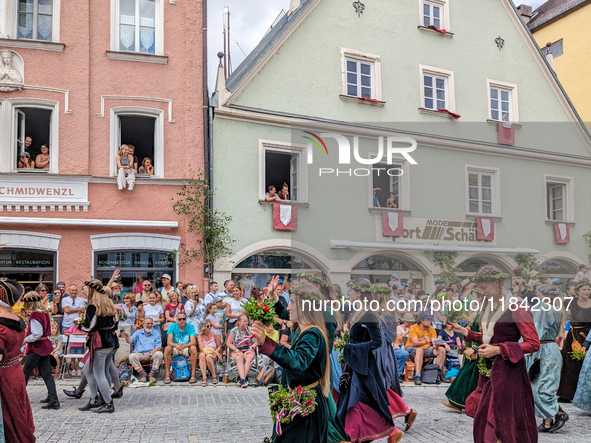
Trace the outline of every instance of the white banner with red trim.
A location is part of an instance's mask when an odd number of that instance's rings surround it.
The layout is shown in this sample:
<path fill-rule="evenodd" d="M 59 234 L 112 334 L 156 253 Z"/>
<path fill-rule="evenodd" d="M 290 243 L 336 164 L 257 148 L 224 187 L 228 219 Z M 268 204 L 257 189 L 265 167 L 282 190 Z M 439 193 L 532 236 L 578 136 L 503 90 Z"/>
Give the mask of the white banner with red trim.
<path fill-rule="evenodd" d="M 477 220 L 477 238 L 481 240 L 494 241 L 494 219 L 478 217 Z"/>
<path fill-rule="evenodd" d="M 396 237 L 401 237 L 404 231 L 403 224 L 403 212 L 382 212 L 382 218 L 383 236 Z"/>
<path fill-rule="evenodd" d="M 290 205 L 275 203 L 277 204 L 273 204 L 273 228 L 279 230 L 289 230 L 293 231 L 297 230 L 297 221 L 298 205 Z"/>
<path fill-rule="evenodd" d="M 570 227 L 569 223 L 555 223 L 554 228 L 555 229 L 556 241 L 557 244 L 563 244 L 570 243 Z"/>

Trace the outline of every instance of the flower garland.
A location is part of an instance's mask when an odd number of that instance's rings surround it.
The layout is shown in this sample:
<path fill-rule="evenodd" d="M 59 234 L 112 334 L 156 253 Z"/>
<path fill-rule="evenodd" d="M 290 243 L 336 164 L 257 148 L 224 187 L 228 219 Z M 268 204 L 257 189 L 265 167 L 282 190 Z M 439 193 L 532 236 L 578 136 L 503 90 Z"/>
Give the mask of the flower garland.
<path fill-rule="evenodd" d="M 294 289 L 290 289 L 290 295 L 294 295 L 301 298 L 305 300 L 309 300 L 313 301 L 315 300 L 319 300 L 319 298 L 309 292 L 297 289 L 298 288 L 292 288 Z"/>
<path fill-rule="evenodd" d="M 491 368 L 488 367 L 488 363 L 492 360 L 481 357 L 480 357 L 478 361 L 477 366 L 479 373 L 488 378 L 492 377 L 491 376 Z"/>
<path fill-rule="evenodd" d="M 338 361 L 342 364 L 344 363 L 344 349 L 349 340 L 349 332 L 348 330 L 344 330 L 344 331 L 341 338 L 337 338 L 335 339 L 336 343 L 334 345 L 334 349 L 335 351 L 339 351 Z"/>
<path fill-rule="evenodd" d="M 316 391 L 299 386 L 293 390 L 288 390 L 279 385 L 278 390 L 269 394 L 270 411 L 275 423 L 275 429 L 278 436 L 282 435 L 281 424 L 290 423 L 298 414 L 305 417 L 314 412 L 317 404 L 316 399 Z"/>
<path fill-rule="evenodd" d="M 350 280 L 347 284 L 348 289 L 352 289 L 359 292 L 370 292 L 372 288 L 371 288 L 360 286 L 356 284 L 351 281 Z"/>
<path fill-rule="evenodd" d="M 266 300 L 261 303 L 259 303 L 254 297 L 250 297 L 242 306 L 248 318 L 253 321 L 258 321 L 262 322 L 266 326 L 273 325 L 276 323 L 275 319 L 277 315 L 274 308 L 274 303 L 270 302 Z"/>
<path fill-rule="evenodd" d="M 500 273 L 498 274 L 490 275 L 474 276 L 470 278 L 470 281 L 474 283 L 480 282 L 501 281 L 505 280 L 509 278 L 508 274 L 504 273 Z"/>
<path fill-rule="evenodd" d="M 309 282 L 318 284 L 324 287 L 328 287 L 328 283 L 321 277 L 315 276 L 311 274 L 307 273 L 300 273 L 296 276 L 297 280 L 304 279 L 308 281 Z"/>
<path fill-rule="evenodd" d="M 576 292 L 577 291 L 583 287 L 586 286 L 590 286 L 591 288 L 591 282 L 589 282 L 585 281 L 578 284 L 575 288 Z"/>
<path fill-rule="evenodd" d="M 369 288 L 372 293 L 376 293 L 391 294 L 392 290 L 389 288 L 380 287 L 373 285 Z"/>

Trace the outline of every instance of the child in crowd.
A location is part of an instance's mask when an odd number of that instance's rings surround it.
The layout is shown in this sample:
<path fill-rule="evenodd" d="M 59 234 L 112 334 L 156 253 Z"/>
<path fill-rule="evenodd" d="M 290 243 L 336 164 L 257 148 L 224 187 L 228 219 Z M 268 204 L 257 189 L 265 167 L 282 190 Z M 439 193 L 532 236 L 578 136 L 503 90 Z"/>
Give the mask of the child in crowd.
<path fill-rule="evenodd" d="M 62 336 L 60 332 L 60 328 L 57 322 L 53 321 L 51 323 L 51 334 L 48 338 L 53 346 L 53 350 L 50 356 L 51 358 L 50 363 L 53 368 L 60 368 L 60 359 L 63 354 L 62 345 Z"/>
<path fill-rule="evenodd" d="M 80 317 L 77 317 L 73 322 L 74 326 L 68 329 L 64 333 L 65 336 L 78 335 L 86 336 L 86 333 L 79 329 L 79 325 L 82 321 Z M 71 343 L 68 347 L 67 354 L 79 354 L 81 358 L 85 352 L 87 346 L 83 343 Z M 79 363 L 80 359 L 76 358 L 71 360 L 71 368 L 73 372 L 76 372 L 76 368 Z"/>
<path fill-rule="evenodd" d="M 211 321 L 213 327 L 221 340 L 222 337 L 222 327 L 220 319 L 217 315 L 218 309 L 217 305 L 214 303 L 209 303 L 206 307 L 206 319 Z"/>
<path fill-rule="evenodd" d="M 144 307 L 143 306 L 143 302 L 140 300 L 135 303 L 135 304 L 138 314 L 138 321 L 136 322 L 136 326 L 134 327 L 134 331 L 141 329 L 143 329 L 143 321 L 145 317 Z"/>

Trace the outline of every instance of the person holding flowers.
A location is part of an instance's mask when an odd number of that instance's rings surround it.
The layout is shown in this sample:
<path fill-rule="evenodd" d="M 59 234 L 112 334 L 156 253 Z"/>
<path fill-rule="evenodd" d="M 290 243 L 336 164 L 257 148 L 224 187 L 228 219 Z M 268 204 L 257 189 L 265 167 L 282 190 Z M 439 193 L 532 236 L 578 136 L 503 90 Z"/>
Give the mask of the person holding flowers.
<path fill-rule="evenodd" d="M 481 344 L 478 349 L 480 374 L 479 381 L 480 395 L 474 418 L 473 436 L 475 443 L 533 443 L 538 441 L 533 395 L 524 356 L 539 350 L 540 346 L 532 315 L 525 302 L 521 299 L 513 296 L 504 286 L 504 282 L 509 276 L 492 265 L 486 265 L 479 269 L 473 279 L 478 289 L 482 292 L 487 303 L 480 318 L 480 333 L 476 333 L 453 322 L 453 330 L 466 336 L 466 340 Z"/>
<path fill-rule="evenodd" d="M 583 360 L 578 358 L 572 354 L 582 351 L 582 344 L 585 339 L 591 330 L 591 283 L 585 281 L 577 285 L 575 289 L 577 298 L 570 305 L 570 323 L 571 327 L 562 346 L 562 352 L 563 364 L 561 373 L 560 384 L 557 394 L 559 397 L 559 402 L 570 402 L 573 398 L 577 389 L 577 383 L 579 379 L 579 374 L 583 365 Z"/>
<path fill-rule="evenodd" d="M 272 395 L 271 405 L 273 414 L 277 411 L 276 402 L 281 400 L 283 407 L 273 416 L 275 423 L 272 440 L 276 443 L 292 443 L 309 442 L 328 443 L 328 426 L 330 418 L 327 399 L 330 387 L 329 346 L 333 343 L 328 340 L 323 313 L 312 310 L 304 310 L 302 300 L 319 301 L 322 295 L 314 285 L 305 284 L 291 290 L 290 305 L 286 308 L 290 315 L 291 322 L 298 324 L 299 334 L 293 341 L 290 349 L 270 339 L 265 332 L 271 320 L 264 322 L 259 319 L 253 319 L 252 332 L 259 346 L 260 353 L 266 355 L 283 368 L 281 389 L 288 390 L 283 398 Z M 314 393 L 314 401 L 307 397 L 305 406 L 307 409 L 301 413 L 297 406 L 290 408 L 290 398 L 296 399 L 305 392 Z M 311 413 L 312 404 L 307 402 L 316 402 Z M 289 397 L 289 392 L 294 392 L 293 397 Z"/>
<path fill-rule="evenodd" d="M 588 352 L 591 342 L 591 332 L 590 332 L 583 343 L 581 352 L 585 354 L 583 365 L 579 377 L 577 389 L 573 401 L 573 405 L 578 408 L 591 413 L 591 353 Z"/>

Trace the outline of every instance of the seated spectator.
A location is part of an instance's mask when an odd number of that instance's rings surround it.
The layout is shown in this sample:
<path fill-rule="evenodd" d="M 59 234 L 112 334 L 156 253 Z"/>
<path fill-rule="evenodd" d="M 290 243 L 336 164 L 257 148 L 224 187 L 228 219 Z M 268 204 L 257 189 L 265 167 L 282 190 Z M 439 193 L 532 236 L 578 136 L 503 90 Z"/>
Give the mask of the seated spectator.
<path fill-rule="evenodd" d="M 208 368 L 212 377 L 212 382 L 215 386 L 218 382 L 215 367 L 216 362 L 221 356 L 221 341 L 218 335 L 212 332 L 213 322 L 206 319 L 200 323 L 199 329 L 198 342 L 200 354 L 199 355 L 199 364 L 202 376 L 202 386 L 207 386 L 207 370 Z"/>
<path fill-rule="evenodd" d="M 160 325 L 164 323 L 165 319 L 164 311 L 161 305 L 157 303 L 157 297 L 156 293 L 152 293 L 149 297 L 149 304 L 143 306 L 144 315 L 145 319 L 152 318 L 154 322 L 154 329 L 160 332 Z"/>
<path fill-rule="evenodd" d="M 136 302 L 141 300 L 144 304 L 148 304 L 149 302 L 149 297 L 152 292 L 152 284 L 149 280 L 145 279 L 144 279 L 142 283 L 142 288 L 141 292 L 136 293 L 135 298 Z"/>
<path fill-rule="evenodd" d="M 136 173 L 138 172 L 138 158 L 135 154 L 135 146 L 130 144 L 126 145 L 128 146 L 129 154 L 133 156 L 134 161 L 133 162 L 133 167 Z"/>
<path fill-rule="evenodd" d="M 273 201 L 278 202 L 282 202 L 281 198 L 277 195 L 276 188 L 273 184 L 268 187 L 268 191 L 265 195 L 265 200 L 269 202 Z"/>
<path fill-rule="evenodd" d="M 398 206 L 398 199 L 393 192 L 391 192 L 389 193 L 389 197 L 387 200 L 387 208 L 397 208 Z"/>
<path fill-rule="evenodd" d="M 222 332 L 223 327 L 222 327 L 220 319 L 217 315 L 218 307 L 216 303 L 209 303 L 206 307 L 206 320 L 209 320 L 212 324 L 212 328 L 215 333 L 221 338 Z"/>
<path fill-rule="evenodd" d="M 134 332 L 130 337 L 124 329 L 120 335 L 125 338 L 128 343 L 134 345 L 133 353 L 129 354 L 129 361 L 138 373 L 140 377 L 140 381 L 144 382 L 148 381 L 148 377 L 150 382 L 157 382 L 156 377 L 164 358 L 162 351 L 162 347 L 160 333 L 154 329 L 154 322 L 152 318 L 147 318 L 144 322 L 144 328 Z M 151 369 L 148 375 L 145 370 L 145 365 L 152 363 Z"/>
<path fill-rule="evenodd" d="M 289 200 L 289 188 L 287 183 L 283 183 L 283 185 L 281 191 L 278 192 L 278 196 L 283 200 Z"/>
<path fill-rule="evenodd" d="M 53 321 L 51 323 L 51 334 L 48 338 L 52 344 L 53 350 L 50 355 L 51 358 L 50 363 L 53 368 L 60 368 L 60 361 L 63 354 L 62 345 L 63 336 L 61 335 L 60 328 L 57 322 Z"/>
<path fill-rule="evenodd" d="M 29 157 L 31 157 L 29 153 L 29 152 L 24 151 L 26 152 L 21 153 L 18 158 L 18 168 L 23 169 L 34 169 L 35 167 L 35 162 Z"/>
<path fill-rule="evenodd" d="M 191 359 L 191 365 L 192 371 L 189 383 L 194 384 L 196 381 L 196 367 L 198 355 L 197 348 L 196 332 L 193 325 L 187 323 L 187 314 L 182 310 L 177 317 L 178 322 L 172 323 L 168 330 L 168 336 L 167 345 L 164 353 L 165 359 L 165 367 L 166 373 L 164 381 L 165 384 L 170 384 L 170 373 L 171 361 L 176 357 L 180 356 Z"/>
<path fill-rule="evenodd" d="M 129 153 L 129 149 L 127 145 L 122 145 L 116 157 L 117 166 L 118 170 L 117 182 L 119 190 L 123 190 L 127 182 L 128 190 L 133 190 L 135 184 L 135 180 L 134 157 Z"/>
<path fill-rule="evenodd" d="M 452 330 L 453 325 L 450 323 L 446 323 L 443 329 L 438 333 L 438 338 L 443 339 L 446 343 L 446 350 L 448 351 L 451 349 L 450 346 L 456 347 L 460 347 L 462 343 L 461 342 L 461 334 L 453 331 Z"/>
<path fill-rule="evenodd" d="M 36 168 L 49 170 L 49 166 L 50 158 L 48 145 L 45 143 L 41 145 L 40 149 L 41 153 L 37 155 L 36 159 L 35 160 Z"/>
<path fill-rule="evenodd" d="M 142 160 L 142 166 L 139 167 L 139 173 L 141 174 L 154 175 L 154 168 L 152 164 L 152 160 L 150 158 L 146 157 Z"/>
<path fill-rule="evenodd" d="M 401 324 L 397 327 L 396 336 L 396 340 L 402 347 L 407 341 L 410 328 L 415 322 L 415 317 L 410 313 L 405 313 L 401 320 Z"/>
<path fill-rule="evenodd" d="M 137 322 L 138 318 L 138 310 L 134 304 L 135 295 L 131 292 L 127 292 L 123 297 L 123 303 L 117 305 L 118 310 L 125 316 L 124 320 L 122 316 L 120 319 L 120 323 L 135 326 Z"/>
<path fill-rule="evenodd" d="M 64 335 L 67 336 L 76 335 L 87 336 L 87 334 L 78 328 L 81 322 L 81 318 L 77 316 L 73 321 L 74 326 L 69 328 L 64 331 Z M 85 351 L 86 345 L 83 343 L 72 343 L 68 345 L 67 354 L 79 354 L 81 359 Z M 72 373 L 77 371 L 76 367 L 80 360 L 79 358 L 75 358 L 70 361 Z"/>
<path fill-rule="evenodd" d="M 443 369 L 446 357 L 446 350 L 444 346 L 440 346 L 436 344 L 432 344 L 433 339 L 437 338 L 437 334 L 435 330 L 431 325 L 433 317 L 428 312 L 424 311 L 418 315 L 418 323 L 410 327 L 406 349 L 409 353 L 410 357 L 414 360 L 415 368 L 415 385 L 421 385 L 421 371 L 424 357 L 429 358 L 436 358 L 436 363 Z"/>
<path fill-rule="evenodd" d="M 182 303 L 180 303 L 180 295 L 178 291 L 174 290 L 169 293 L 169 297 L 170 301 L 165 308 L 165 317 L 167 326 L 164 327 L 167 331 L 171 324 L 178 322 L 177 317 L 179 313 L 184 311 L 184 307 Z"/>
<path fill-rule="evenodd" d="M 248 317 L 244 314 L 240 314 L 237 319 L 236 326 L 229 332 L 226 344 L 230 350 L 237 366 L 237 370 L 240 378 L 237 382 L 238 387 L 246 388 L 249 384 L 248 377 L 255 356 L 254 349 L 256 342 L 248 330 Z"/>
<path fill-rule="evenodd" d="M 240 315 L 245 312 L 242 305 L 248 301 L 242 297 L 242 287 L 238 284 L 236 284 L 233 289 L 233 297 L 228 300 L 226 308 L 227 326 L 227 331 L 229 331 L 235 327 L 236 322 Z"/>

